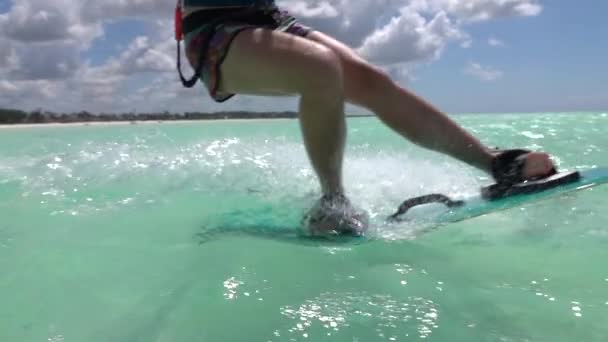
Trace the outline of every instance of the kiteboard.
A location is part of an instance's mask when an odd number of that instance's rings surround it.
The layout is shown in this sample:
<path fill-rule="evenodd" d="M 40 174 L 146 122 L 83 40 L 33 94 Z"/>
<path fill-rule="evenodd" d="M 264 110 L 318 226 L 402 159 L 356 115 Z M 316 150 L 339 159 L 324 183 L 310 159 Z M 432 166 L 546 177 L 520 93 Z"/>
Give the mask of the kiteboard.
<path fill-rule="evenodd" d="M 507 188 L 501 188 L 494 185 L 483 188 L 479 195 L 464 199 L 453 199 L 443 194 L 433 194 L 407 200 L 401 205 L 396 213 L 389 217 L 389 221 L 408 221 L 408 211 L 417 206 L 435 203 L 441 203 L 447 208 L 433 220 L 439 224 L 453 223 L 470 219 L 495 212 L 517 207 L 532 202 L 548 199 L 573 192 L 592 188 L 608 183 L 608 168 L 595 168 L 578 171 L 559 173 L 541 180 L 521 183 L 513 185 Z"/>

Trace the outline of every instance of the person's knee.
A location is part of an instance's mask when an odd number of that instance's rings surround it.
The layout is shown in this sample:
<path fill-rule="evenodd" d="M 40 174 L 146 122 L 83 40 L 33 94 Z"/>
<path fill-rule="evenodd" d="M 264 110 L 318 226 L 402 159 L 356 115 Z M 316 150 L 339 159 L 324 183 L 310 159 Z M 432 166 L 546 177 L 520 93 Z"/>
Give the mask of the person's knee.
<path fill-rule="evenodd" d="M 305 67 L 302 69 L 303 75 L 299 81 L 302 95 L 306 95 L 318 97 L 328 97 L 326 96 L 342 97 L 344 89 L 343 74 L 340 58 L 334 51 L 317 43 L 313 51 L 307 52 L 308 56 Z"/>

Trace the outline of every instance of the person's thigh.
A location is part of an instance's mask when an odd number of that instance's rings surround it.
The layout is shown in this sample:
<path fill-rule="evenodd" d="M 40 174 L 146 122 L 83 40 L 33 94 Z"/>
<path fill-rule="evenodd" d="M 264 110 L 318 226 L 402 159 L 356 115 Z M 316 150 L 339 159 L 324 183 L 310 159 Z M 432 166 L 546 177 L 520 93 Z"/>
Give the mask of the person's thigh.
<path fill-rule="evenodd" d="M 313 41 L 291 34 L 261 28 L 244 30 L 235 37 L 220 68 L 220 80 L 219 89 L 223 92 L 254 95 L 285 94 L 286 95 L 302 93 L 310 89 L 322 89 L 334 83 L 335 78 L 341 78 L 341 68 L 339 58 L 332 49 Z"/>

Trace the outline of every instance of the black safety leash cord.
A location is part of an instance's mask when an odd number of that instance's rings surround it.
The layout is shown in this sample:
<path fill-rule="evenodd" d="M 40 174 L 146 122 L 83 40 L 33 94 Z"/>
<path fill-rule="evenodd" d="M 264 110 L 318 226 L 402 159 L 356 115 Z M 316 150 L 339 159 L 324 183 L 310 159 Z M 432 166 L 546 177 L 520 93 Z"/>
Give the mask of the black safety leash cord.
<path fill-rule="evenodd" d="M 403 202 L 396 213 L 390 216 L 389 219 L 395 221 L 399 220 L 399 217 L 406 214 L 409 210 L 417 206 L 435 203 L 443 204 L 450 208 L 459 207 L 464 205 L 465 201 L 453 200 L 446 196 L 441 194 L 432 194 L 409 199 Z"/>

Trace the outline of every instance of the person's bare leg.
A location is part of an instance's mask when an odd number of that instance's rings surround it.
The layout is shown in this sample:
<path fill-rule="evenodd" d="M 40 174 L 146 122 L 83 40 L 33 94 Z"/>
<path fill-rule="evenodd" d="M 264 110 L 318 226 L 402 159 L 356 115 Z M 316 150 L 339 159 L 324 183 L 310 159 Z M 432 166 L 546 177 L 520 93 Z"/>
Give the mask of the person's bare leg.
<path fill-rule="evenodd" d="M 391 128 L 416 144 L 451 156 L 487 172 L 491 170 L 492 150 L 485 147 L 482 143 L 437 109 L 411 92 L 397 85 L 383 72 L 366 61 L 345 45 L 326 35 L 316 31 L 309 34 L 307 38 L 320 43 L 330 48 L 340 56 L 344 72 L 345 94 L 348 101 L 354 104 L 362 106 L 372 111 Z M 544 153 L 532 153 L 527 156 L 524 174 L 527 178 L 547 174 L 553 167 L 548 155 Z"/>
<path fill-rule="evenodd" d="M 237 35 L 221 68 L 221 89 L 232 93 L 260 95 L 275 94 L 301 94 L 299 109 L 301 127 L 305 144 L 311 163 L 319 178 L 323 193 L 327 195 L 343 192 L 342 175 L 343 154 L 346 136 L 346 123 L 344 115 L 344 101 L 342 71 L 339 57 L 330 49 L 318 43 L 292 35 L 263 29 L 245 30 Z"/>

